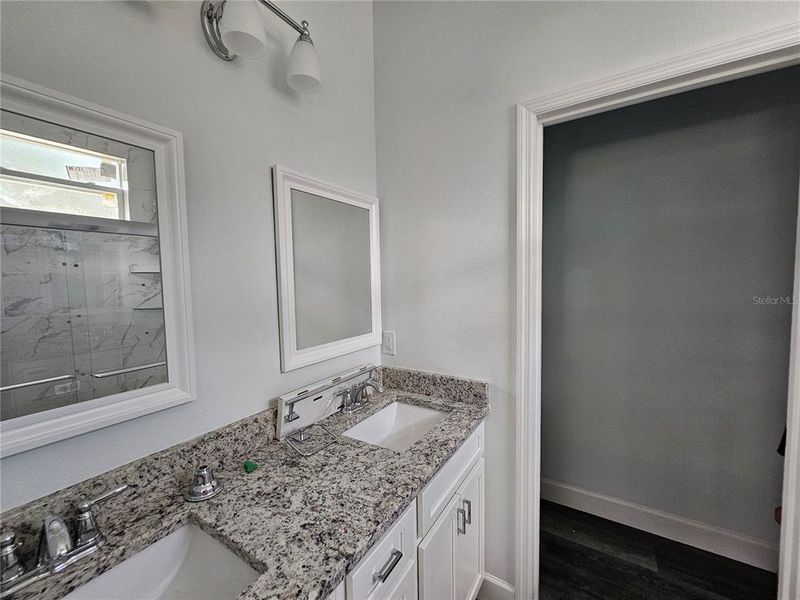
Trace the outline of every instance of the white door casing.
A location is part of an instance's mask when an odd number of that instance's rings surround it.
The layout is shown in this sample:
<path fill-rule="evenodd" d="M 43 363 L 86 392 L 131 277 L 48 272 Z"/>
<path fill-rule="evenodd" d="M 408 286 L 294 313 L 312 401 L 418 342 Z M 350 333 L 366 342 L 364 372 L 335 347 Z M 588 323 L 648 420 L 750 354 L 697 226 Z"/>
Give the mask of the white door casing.
<path fill-rule="evenodd" d="M 515 433 L 516 485 L 515 594 L 518 599 L 538 599 L 538 568 L 541 437 L 541 296 L 543 127 L 682 92 L 800 63 L 800 24 L 794 23 L 749 36 L 519 104 L 517 108 L 517 285 L 516 308 L 516 429 Z M 800 339 L 798 306 L 793 305 L 787 424 L 788 432 L 784 474 L 783 517 L 780 555 L 778 599 L 785 600 L 800 598 Z M 800 297 L 800 244 L 796 249 L 794 296 Z"/>

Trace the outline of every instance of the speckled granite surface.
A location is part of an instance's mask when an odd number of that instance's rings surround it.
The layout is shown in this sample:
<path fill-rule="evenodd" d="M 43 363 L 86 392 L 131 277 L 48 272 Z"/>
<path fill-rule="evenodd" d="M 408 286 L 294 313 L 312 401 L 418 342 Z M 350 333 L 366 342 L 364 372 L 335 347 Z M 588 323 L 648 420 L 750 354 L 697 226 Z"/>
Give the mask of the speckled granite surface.
<path fill-rule="evenodd" d="M 475 403 L 486 403 L 488 396 L 488 384 L 482 381 L 439 374 L 384 366 L 379 369 L 383 384 L 386 388 L 393 389 L 460 402 Z"/>
<path fill-rule="evenodd" d="M 447 416 L 406 452 L 400 453 L 341 436 L 336 443 L 310 457 L 302 457 L 285 444 L 274 440 L 275 411 L 267 411 L 115 470 L 0 515 L 4 528 L 15 528 L 24 543 L 25 558 L 30 558 L 44 512 L 74 516 L 74 506 L 82 494 L 95 494 L 112 485 L 126 482 L 132 487 L 120 497 L 110 500 L 99 513 L 98 521 L 109 542 L 100 551 L 63 573 L 35 584 L 15 596 L 15 600 L 54 600 L 186 524 L 195 523 L 263 574 L 239 596 L 243 599 L 325 598 L 379 538 L 490 411 L 483 383 L 395 369 L 383 369 L 386 392 L 372 396 L 369 407 L 352 415 L 334 414 L 323 423 L 338 434 L 396 400 L 448 412 Z M 225 491 L 211 500 L 196 504 L 185 503 L 180 495 L 194 466 L 203 462 L 214 466 L 226 485 Z M 239 468 L 245 458 L 254 459 L 261 467 L 248 475 Z M 434 391 L 445 398 L 412 393 L 417 390 Z"/>

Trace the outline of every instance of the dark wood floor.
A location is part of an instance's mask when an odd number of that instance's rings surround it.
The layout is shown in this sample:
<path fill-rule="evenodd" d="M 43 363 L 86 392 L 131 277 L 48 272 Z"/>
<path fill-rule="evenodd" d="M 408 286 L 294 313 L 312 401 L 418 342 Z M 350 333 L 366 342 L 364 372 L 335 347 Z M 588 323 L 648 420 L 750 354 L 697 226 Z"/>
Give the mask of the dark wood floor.
<path fill-rule="evenodd" d="M 775 574 L 603 519 L 548 502 L 543 501 L 541 509 L 540 600 L 775 600 L 777 593 L 777 578 Z"/>

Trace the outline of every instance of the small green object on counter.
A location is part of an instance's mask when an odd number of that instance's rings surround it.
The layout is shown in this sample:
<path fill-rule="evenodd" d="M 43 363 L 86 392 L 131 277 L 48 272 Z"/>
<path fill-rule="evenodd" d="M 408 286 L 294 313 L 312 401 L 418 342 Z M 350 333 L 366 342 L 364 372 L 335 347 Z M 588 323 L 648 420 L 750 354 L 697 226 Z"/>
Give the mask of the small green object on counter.
<path fill-rule="evenodd" d="M 258 464 L 252 461 L 248 460 L 244 461 L 243 465 L 245 472 L 249 474 L 253 472 L 258 468 Z"/>

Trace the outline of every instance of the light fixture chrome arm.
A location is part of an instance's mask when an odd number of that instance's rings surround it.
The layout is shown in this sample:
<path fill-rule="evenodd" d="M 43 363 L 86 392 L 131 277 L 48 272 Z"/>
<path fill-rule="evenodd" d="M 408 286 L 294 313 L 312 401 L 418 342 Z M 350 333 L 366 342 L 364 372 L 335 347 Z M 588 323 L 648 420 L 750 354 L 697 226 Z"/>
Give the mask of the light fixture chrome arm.
<path fill-rule="evenodd" d="M 285 22 L 297 31 L 300 35 L 308 35 L 308 21 L 303 21 L 301 26 L 271 0 L 258 0 L 259 3 L 267 7 Z"/>
<path fill-rule="evenodd" d="M 322 78 L 319 60 L 314 43 L 310 35 L 307 20 L 298 23 L 287 14 L 271 0 L 236 0 L 226 4 L 226 0 L 204 0 L 201 7 L 201 24 L 204 35 L 213 52 L 220 58 L 229 62 L 238 56 L 254 59 L 263 57 L 267 51 L 267 41 L 258 5 L 265 6 L 299 34 L 289 55 L 286 73 L 287 84 L 296 91 L 303 93 L 316 93 L 322 90 Z M 227 15 L 223 21 L 223 14 Z"/>
<path fill-rule="evenodd" d="M 204 0 L 201 7 L 201 26 L 206 40 L 214 53 L 220 58 L 226 61 L 234 61 L 235 55 L 229 52 L 222 42 L 219 27 L 219 21 L 222 17 L 225 0 L 218 1 Z"/>
<path fill-rule="evenodd" d="M 223 16 L 226 0 L 204 0 L 201 7 L 201 26 L 207 42 L 216 55 L 225 61 L 231 61 L 237 56 L 229 50 L 222 41 L 219 23 Z M 311 42 L 307 21 L 297 22 L 271 0 L 257 0 L 258 3 L 268 8 L 282 20 L 294 29 L 302 36 L 307 36 L 307 41 Z"/>

